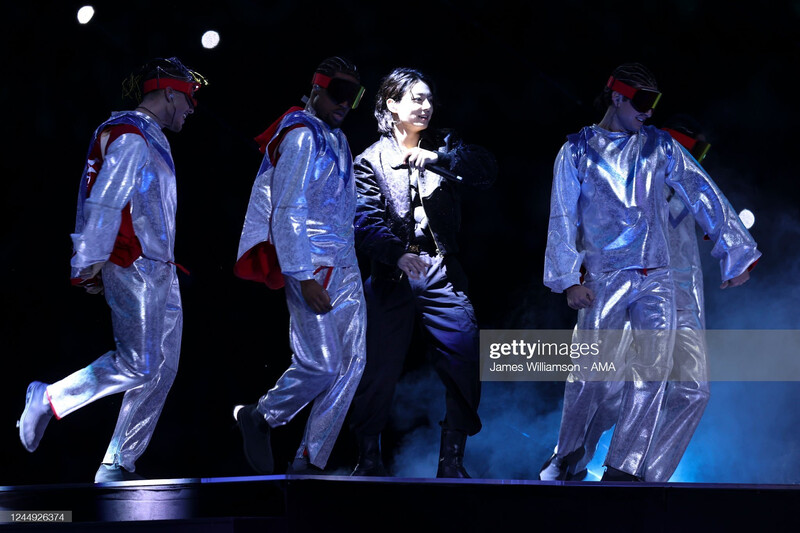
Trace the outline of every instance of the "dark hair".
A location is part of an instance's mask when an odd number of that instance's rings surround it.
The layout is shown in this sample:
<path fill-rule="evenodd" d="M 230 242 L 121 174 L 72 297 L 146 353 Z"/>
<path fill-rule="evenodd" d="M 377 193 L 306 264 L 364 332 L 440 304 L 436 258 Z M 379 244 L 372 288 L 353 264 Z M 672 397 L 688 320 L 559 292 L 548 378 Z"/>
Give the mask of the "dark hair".
<path fill-rule="evenodd" d="M 655 77 L 652 72 L 643 65 L 639 63 L 626 63 L 617 67 L 611 74 L 615 79 L 630 85 L 635 88 L 641 88 L 645 87 L 657 90 L 658 88 Z M 611 97 L 612 91 L 609 87 L 605 86 L 602 92 L 595 100 L 595 107 L 601 112 L 605 112 L 612 102 Z"/>
<path fill-rule="evenodd" d="M 387 107 L 387 100 L 391 99 L 398 102 L 408 90 L 415 84 L 420 81 L 428 85 L 432 94 L 432 101 L 436 101 L 434 84 L 431 79 L 420 71 L 412 68 L 396 68 L 388 75 L 381 80 L 376 96 L 374 114 L 378 123 L 378 131 L 383 135 L 388 135 L 392 134 L 394 121 L 391 113 Z"/>
<path fill-rule="evenodd" d="M 123 97 L 130 99 L 137 103 L 141 101 L 144 81 L 162 77 L 187 81 L 195 81 L 203 85 L 207 84 L 206 79 L 198 73 L 188 68 L 176 57 L 172 57 L 167 59 L 159 58 L 152 59 L 141 66 L 124 80 L 122 84 L 123 92 Z"/>
<path fill-rule="evenodd" d="M 338 56 L 333 56 L 322 61 L 316 69 L 315 72 L 331 77 L 338 73 L 342 73 L 352 76 L 360 82 L 360 74 L 356 66 L 352 62 L 345 58 Z"/>

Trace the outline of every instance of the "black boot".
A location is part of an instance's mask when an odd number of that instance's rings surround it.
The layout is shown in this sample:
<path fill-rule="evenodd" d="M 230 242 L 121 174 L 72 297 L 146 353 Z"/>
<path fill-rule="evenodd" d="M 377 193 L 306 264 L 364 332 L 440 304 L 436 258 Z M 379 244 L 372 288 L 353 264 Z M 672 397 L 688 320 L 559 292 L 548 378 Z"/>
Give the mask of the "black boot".
<path fill-rule="evenodd" d="M 381 454 L 379 440 L 379 435 L 373 436 L 357 436 L 358 447 L 359 451 L 358 463 L 350 476 L 369 476 L 380 477 L 387 476 L 388 474 L 383 464 Z"/>
<path fill-rule="evenodd" d="M 325 475 L 325 470 L 310 463 L 306 449 L 300 457 L 295 457 L 293 461 L 287 465 L 286 474 L 297 475 Z"/>
<path fill-rule="evenodd" d="M 466 432 L 444 429 L 443 427 L 441 435 L 440 454 L 437 474 L 436 478 L 471 478 L 463 466 L 464 449 L 467 436 Z"/>
<path fill-rule="evenodd" d="M 606 465 L 606 471 L 602 477 L 601 481 L 628 482 L 638 482 L 642 480 L 634 475 L 628 473 Z"/>
<path fill-rule="evenodd" d="M 270 439 L 270 427 L 263 416 L 257 410 L 257 403 L 243 406 L 237 406 L 234 411 L 234 416 L 240 429 L 243 439 L 245 457 L 252 468 L 259 474 L 272 474 L 274 465 Z"/>

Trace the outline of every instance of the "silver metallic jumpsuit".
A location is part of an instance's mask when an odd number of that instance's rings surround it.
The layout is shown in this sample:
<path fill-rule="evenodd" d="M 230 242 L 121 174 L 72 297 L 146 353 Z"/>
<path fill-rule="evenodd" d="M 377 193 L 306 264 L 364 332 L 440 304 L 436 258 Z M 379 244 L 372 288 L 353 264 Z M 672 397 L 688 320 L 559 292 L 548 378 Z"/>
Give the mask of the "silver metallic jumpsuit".
<path fill-rule="evenodd" d="M 274 244 L 285 282 L 287 303 L 290 315 L 290 342 L 293 350 L 292 363 L 273 388 L 258 401 L 258 410 L 272 427 L 286 424 L 309 403 L 313 403 L 297 457 L 307 454 L 310 463 L 321 468 L 325 467 L 363 372 L 365 361 L 366 312 L 361 279 L 354 247 L 354 222 L 356 200 L 352 158 L 346 138 L 340 129 L 331 130 L 326 124 L 305 110 L 287 114 L 276 133 L 293 126 L 302 125 L 286 133 L 280 144 L 280 156 L 274 168 L 266 155 L 253 187 L 239 248 L 239 257 L 258 244 L 267 241 Z M 315 279 L 328 291 L 333 309 L 325 314 L 316 314 L 307 304 L 301 293 L 300 281 Z"/>
<path fill-rule="evenodd" d="M 596 294 L 592 305 L 579 311 L 577 330 L 625 330 L 627 324 L 639 348 L 632 351 L 621 345 L 618 352 L 624 363 L 616 429 L 604 464 L 644 479 L 648 463 L 665 474 L 669 470 L 657 456 L 656 447 L 672 447 L 681 423 L 694 427 L 703 412 L 678 406 L 697 391 L 671 391 L 665 404 L 667 381 L 673 368 L 677 301 L 669 242 L 669 211 L 667 197 L 670 187 L 714 243 L 712 255 L 720 260 L 723 280 L 742 274 L 760 255 L 753 240 L 722 193 L 702 169 L 668 133 L 646 125 L 638 133 L 610 132 L 593 125 L 570 137 L 558 155 L 555 166 L 545 266 L 545 284 L 557 293 L 581 282 L 580 266 L 586 267 L 585 285 Z M 565 394 L 557 455 L 564 458 L 582 447 L 589 422 L 620 385 L 614 381 L 594 381 L 578 373 L 570 376 Z M 695 375 L 676 378 L 687 382 L 704 381 L 705 367 Z"/>
<path fill-rule="evenodd" d="M 175 230 L 176 192 L 175 172 L 168 142 L 159 125 L 147 115 L 134 111 L 116 113 L 96 130 L 92 145 L 108 126 L 123 124 L 135 126 L 143 134 L 129 133 L 121 135 L 106 147 L 103 161 L 90 195 L 86 198 L 87 175 L 94 162 L 88 161 L 79 197 L 76 230 L 72 237 L 75 252 L 71 262 L 73 278 L 90 265 L 103 262 L 102 275 L 105 296 L 111 311 L 116 350 L 108 352 L 86 367 L 47 387 L 47 393 L 56 417 L 60 418 L 102 397 L 119 392 L 125 392 L 117 424 L 103 463 L 120 465 L 130 472 L 135 471 L 135 462 L 147 447 L 177 371 L 182 333 L 182 308 L 173 255 Z M 141 244 L 142 255 L 126 269 L 109 261 L 120 225 L 122 208 L 129 203 L 135 235 Z"/>
<path fill-rule="evenodd" d="M 705 317 L 702 270 L 694 219 L 678 197 L 672 193 L 669 203 L 669 224 L 670 268 L 672 272 L 675 290 L 676 318 L 676 335 L 673 353 L 673 367 L 665 394 L 665 401 L 653 442 L 645 460 L 644 481 L 667 482 L 675 471 L 699 423 L 709 399 L 709 389 L 705 342 Z M 600 437 L 617 422 L 623 382 L 614 383 L 606 398 L 598 408 L 588 426 L 583 446 L 584 453 L 574 466 L 571 473 L 580 472 L 592 461 Z M 568 382 L 565 387 L 576 387 L 575 382 Z M 571 413 L 569 417 L 577 417 L 579 413 Z"/>

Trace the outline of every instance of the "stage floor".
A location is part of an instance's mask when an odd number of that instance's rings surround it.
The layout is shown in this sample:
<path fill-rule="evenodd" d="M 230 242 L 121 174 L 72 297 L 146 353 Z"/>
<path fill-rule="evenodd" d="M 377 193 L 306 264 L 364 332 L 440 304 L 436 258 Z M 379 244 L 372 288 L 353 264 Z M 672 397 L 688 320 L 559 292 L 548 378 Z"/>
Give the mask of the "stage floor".
<path fill-rule="evenodd" d="M 524 480 L 455 480 L 285 475 L 226 478 L 184 478 L 111 483 L 14 486 L 0 487 L 0 531 L 82 531 L 215 532 L 398 531 L 413 528 L 423 531 L 509 531 L 554 528 L 558 531 L 645 531 L 649 532 L 696 531 L 797 531 L 796 507 L 800 502 L 800 485 L 674 484 L 575 482 L 547 482 Z M 10 513 L 25 511 L 71 512 L 71 523 L 30 523 L 10 522 Z"/>

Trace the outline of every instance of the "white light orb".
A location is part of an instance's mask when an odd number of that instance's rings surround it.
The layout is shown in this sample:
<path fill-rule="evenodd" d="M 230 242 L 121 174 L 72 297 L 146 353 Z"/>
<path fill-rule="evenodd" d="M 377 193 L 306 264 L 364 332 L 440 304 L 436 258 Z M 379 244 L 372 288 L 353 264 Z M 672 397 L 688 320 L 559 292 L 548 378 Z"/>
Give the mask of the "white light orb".
<path fill-rule="evenodd" d="M 92 19 L 95 12 L 93 7 L 91 5 L 87 5 L 82 7 L 78 10 L 77 17 L 79 24 L 86 24 Z"/>
<path fill-rule="evenodd" d="M 750 229 L 754 224 L 755 218 L 753 212 L 747 209 L 743 209 L 739 214 L 739 218 L 747 229 Z"/>
<path fill-rule="evenodd" d="M 201 39 L 202 46 L 207 49 L 212 49 L 219 45 L 220 40 L 220 36 L 217 31 L 209 30 L 204 33 Z"/>

